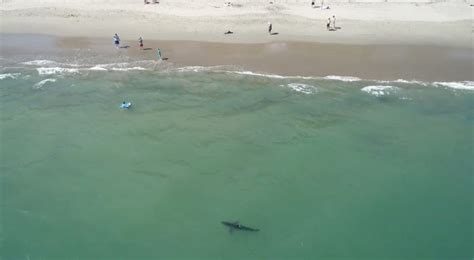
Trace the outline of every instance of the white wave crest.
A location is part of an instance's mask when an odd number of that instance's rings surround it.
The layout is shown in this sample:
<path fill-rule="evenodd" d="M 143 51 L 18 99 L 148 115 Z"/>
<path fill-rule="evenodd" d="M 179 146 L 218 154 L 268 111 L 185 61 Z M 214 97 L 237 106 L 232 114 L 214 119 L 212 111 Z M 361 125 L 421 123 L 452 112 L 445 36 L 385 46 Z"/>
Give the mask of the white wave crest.
<path fill-rule="evenodd" d="M 273 78 L 282 79 L 302 79 L 306 80 L 313 79 L 317 79 L 317 77 L 303 76 L 285 76 L 274 74 L 270 74 L 258 73 L 250 71 L 225 71 L 223 72 L 230 73 L 244 75 L 254 76 L 261 77 Z"/>
<path fill-rule="evenodd" d="M 317 88 L 314 86 L 306 84 L 298 83 L 291 83 L 286 85 L 288 86 L 288 87 L 295 91 L 305 94 L 313 94 L 317 92 Z"/>
<path fill-rule="evenodd" d="M 49 60 L 31 60 L 33 61 L 22 62 L 22 64 L 26 65 L 37 66 L 52 65 L 56 65 L 57 63 L 57 62 Z"/>
<path fill-rule="evenodd" d="M 275 78 L 282 79 L 289 78 L 284 76 L 273 74 L 267 74 L 257 73 L 249 71 L 231 71 L 231 73 L 233 73 L 243 75 L 257 76 L 262 77 Z"/>
<path fill-rule="evenodd" d="M 33 61 L 22 62 L 21 64 L 27 65 L 30 66 L 62 66 L 75 67 L 79 67 L 87 65 L 85 64 L 81 65 L 72 63 L 63 63 L 50 60 L 31 60 Z"/>
<path fill-rule="evenodd" d="M 33 88 L 38 89 L 42 88 L 46 83 L 51 82 L 56 82 L 56 79 L 50 78 L 46 79 L 45 79 L 37 83 L 33 86 Z"/>
<path fill-rule="evenodd" d="M 393 86 L 367 86 L 361 89 L 361 91 L 368 93 L 377 97 L 388 95 L 390 94 L 390 91 L 392 91 L 399 88 L 397 88 Z"/>
<path fill-rule="evenodd" d="M 132 67 L 128 68 L 111 68 L 111 70 L 116 71 L 129 71 L 140 70 L 138 71 L 148 70 L 148 69 L 141 67 Z"/>
<path fill-rule="evenodd" d="M 441 86 L 456 89 L 470 90 L 474 90 L 474 81 L 464 81 L 462 82 L 434 82 L 433 84 L 436 86 Z"/>
<path fill-rule="evenodd" d="M 184 67 L 176 68 L 176 71 L 181 72 L 193 72 L 208 71 L 213 70 L 215 67 L 196 66 L 195 66 L 188 66 Z"/>
<path fill-rule="evenodd" d="M 6 79 L 10 78 L 8 79 L 14 79 L 18 78 L 21 74 L 22 73 L 8 73 L 4 74 L 0 74 L 0 80 Z"/>
<path fill-rule="evenodd" d="M 420 85 L 427 86 L 429 83 L 421 81 L 415 80 L 410 80 L 398 79 L 394 81 L 377 81 L 375 82 L 382 83 L 395 83 L 412 84 L 416 84 Z"/>
<path fill-rule="evenodd" d="M 344 76 L 328 75 L 329 76 L 325 76 L 324 79 L 333 80 L 348 82 L 360 81 L 363 80 L 357 77 L 348 76 Z"/>
<path fill-rule="evenodd" d="M 154 60 L 139 60 L 141 61 L 127 62 L 116 63 L 102 64 L 97 64 L 91 67 L 87 68 L 86 69 L 86 70 L 97 71 L 124 71 L 145 70 L 152 70 L 157 63 L 158 65 L 158 62 Z"/>
<path fill-rule="evenodd" d="M 96 66 L 89 68 L 89 70 L 96 71 L 109 71 L 105 68 L 100 66 L 101 65 L 96 65 Z"/>
<path fill-rule="evenodd" d="M 41 75 L 49 75 L 65 73 L 77 73 L 80 71 L 77 69 L 68 68 L 54 67 L 40 67 L 42 68 L 37 68 L 38 74 Z"/>

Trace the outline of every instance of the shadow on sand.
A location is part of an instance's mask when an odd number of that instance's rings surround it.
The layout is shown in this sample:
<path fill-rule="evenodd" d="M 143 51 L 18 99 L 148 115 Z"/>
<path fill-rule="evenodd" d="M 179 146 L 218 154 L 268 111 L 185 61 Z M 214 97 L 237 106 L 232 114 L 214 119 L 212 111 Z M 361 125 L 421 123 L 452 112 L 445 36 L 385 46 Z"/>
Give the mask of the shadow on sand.
<path fill-rule="evenodd" d="M 337 27 L 329 29 L 329 31 L 336 31 L 342 29 L 342 27 Z"/>

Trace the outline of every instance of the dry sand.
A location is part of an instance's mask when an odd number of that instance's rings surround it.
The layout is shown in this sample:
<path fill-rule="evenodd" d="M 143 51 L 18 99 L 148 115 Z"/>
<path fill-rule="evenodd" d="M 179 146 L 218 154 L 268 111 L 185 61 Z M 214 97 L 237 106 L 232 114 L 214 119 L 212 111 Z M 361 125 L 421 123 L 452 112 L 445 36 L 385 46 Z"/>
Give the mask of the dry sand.
<path fill-rule="evenodd" d="M 463 47 L 472 47 L 472 22 L 473 8 L 467 2 L 461 1 L 442 2 L 429 4 L 391 3 L 340 3 L 324 2 L 332 7 L 329 11 L 310 7 L 310 1 L 294 0 L 275 0 L 272 5 L 267 1 L 235 0 L 233 7 L 226 7 L 223 0 L 162 0 L 158 5 L 144 5 L 142 0 L 36 0 L 32 1 L 16 0 L 2 0 L 0 5 L 1 19 L 1 33 L 41 33 L 59 36 L 84 37 L 111 37 L 116 31 L 124 39 L 137 39 L 141 34 L 145 39 L 166 40 L 184 40 L 235 43 L 260 43 L 278 41 L 290 41 L 351 44 L 403 44 L 436 45 Z M 336 14 L 337 26 L 342 28 L 335 32 L 327 31 L 325 25 L 327 18 Z M 275 31 L 280 34 L 271 36 L 266 33 L 268 21 L 273 23 Z M 226 30 L 233 30 L 235 35 L 223 35 Z"/>

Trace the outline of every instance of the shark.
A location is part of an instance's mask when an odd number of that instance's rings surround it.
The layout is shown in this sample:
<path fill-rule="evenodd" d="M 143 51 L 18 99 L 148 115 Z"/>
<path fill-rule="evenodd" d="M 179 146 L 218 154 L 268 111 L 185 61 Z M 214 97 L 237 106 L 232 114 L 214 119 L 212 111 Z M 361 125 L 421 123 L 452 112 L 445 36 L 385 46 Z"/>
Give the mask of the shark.
<path fill-rule="evenodd" d="M 259 231 L 259 229 L 253 228 L 247 226 L 241 225 L 238 221 L 234 222 L 222 221 L 221 223 L 226 226 L 229 227 L 229 231 L 231 232 L 235 230 L 250 231 L 254 232 Z"/>

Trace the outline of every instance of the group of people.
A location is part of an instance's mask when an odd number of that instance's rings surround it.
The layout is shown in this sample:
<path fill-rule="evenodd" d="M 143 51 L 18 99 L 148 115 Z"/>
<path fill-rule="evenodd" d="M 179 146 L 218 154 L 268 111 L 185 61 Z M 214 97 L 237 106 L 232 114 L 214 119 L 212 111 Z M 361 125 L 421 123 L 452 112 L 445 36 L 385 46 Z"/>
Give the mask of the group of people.
<path fill-rule="evenodd" d="M 327 30 L 331 31 L 335 31 L 337 29 L 336 26 L 336 18 L 334 14 L 333 16 L 328 18 L 327 23 Z"/>
<path fill-rule="evenodd" d="M 318 7 L 322 10 L 326 9 L 330 9 L 331 8 L 327 5 L 325 6 L 324 4 L 324 0 L 321 1 L 321 5 L 320 6 L 316 6 L 315 1 L 316 0 L 312 0 L 311 5 L 312 8 L 316 8 Z"/>
<path fill-rule="evenodd" d="M 121 41 L 119 36 L 116 32 L 113 37 L 113 40 L 115 45 L 117 49 L 121 48 L 120 45 L 120 41 Z M 143 50 L 144 46 L 144 41 L 142 37 L 140 36 L 138 40 L 138 44 L 140 49 Z M 158 60 L 162 60 L 162 54 L 160 49 L 158 47 L 157 50 L 157 56 Z M 149 50 L 151 50 L 150 48 Z"/>

